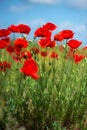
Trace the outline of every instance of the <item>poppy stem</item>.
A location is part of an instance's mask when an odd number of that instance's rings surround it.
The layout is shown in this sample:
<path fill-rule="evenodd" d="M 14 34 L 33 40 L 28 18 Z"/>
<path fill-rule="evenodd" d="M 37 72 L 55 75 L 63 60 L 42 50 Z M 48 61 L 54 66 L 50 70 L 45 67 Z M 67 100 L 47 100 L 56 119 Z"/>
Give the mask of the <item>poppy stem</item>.
<path fill-rule="evenodd" d="M 24 38 L 24 34 L 22 32 L 21 37 Z"/>
<path fill-rule="evenodd" d="M 13 42 L 15 39 L 15 33 L 13 33 Z"/>

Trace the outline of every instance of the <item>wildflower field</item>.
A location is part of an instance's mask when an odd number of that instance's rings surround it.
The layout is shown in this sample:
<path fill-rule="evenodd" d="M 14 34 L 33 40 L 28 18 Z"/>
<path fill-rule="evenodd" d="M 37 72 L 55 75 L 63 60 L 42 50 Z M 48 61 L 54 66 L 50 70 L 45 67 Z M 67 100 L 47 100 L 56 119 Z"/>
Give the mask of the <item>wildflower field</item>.
<path fill-rule="evenodd" d="M 62 30 L 53 36 L 53 31 L 58 29 L 55 24 L 49 22 L 40 27 L 36 29 L 34 33 L 34 37 L 33 42 L 25 37 L 31 33 L 31 28 L 27 25 L 22 24 L 9 26 L 7 29 L 0 29 L 0 130 L 18 130 L 24 128 L 24 130 L 87 130 L 87 46 L 82 46 L 83 42 L 73 38 L 76 32 L 74 32 L 71 30 Z M 15 36 L 15 34 L 20 34 L 20 37 Z"/>

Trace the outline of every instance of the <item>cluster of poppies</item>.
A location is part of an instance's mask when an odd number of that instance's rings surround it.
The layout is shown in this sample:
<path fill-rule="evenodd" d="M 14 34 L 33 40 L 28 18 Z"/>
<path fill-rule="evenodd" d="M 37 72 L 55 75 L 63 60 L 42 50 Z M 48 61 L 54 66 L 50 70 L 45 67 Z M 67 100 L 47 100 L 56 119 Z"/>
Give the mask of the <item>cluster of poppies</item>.
<path fill-rule="evenodd" d="M 64 43 L 61 41 L 65 41 L 66 43 L 65 47 L 66 46 L 68 46 L 68 53 L 67 53 L 65 58 L 73 58 L 74 62 L 77 63 L 81 61 L 81 60 L 85 58 L 85 56 L 83 55 L 79 55 L 74 53 L 77 48 L 82 44 L 82 41 L 77 40 L 73 38 L 75 33 L 71 30 L 63 30 L 59 32 L 52 37 L 52 31 L 53 31 L 58 28 L 57 27 L 55 24 L 51 23 L 46 23 L 46 24 L 39 28 L 35 31 L 34 35 L 35 39 L 36 37 L 40 37 L 38 41 L 38 45 L 43 48 L 48 48 L 46 47 L 53 48 L 57 45 L 56 43 L 56 42 L 60 43 Z M 58 58 L 58 54 L 57 53 L 53 51 L 50 56 L 52 58 Z M 64 51 L 65 51 L 65 49 L 63 45 L 64 44 L 60 44 L 60 45 L 57 46 L 59 46 L 59 50 Z M 41 52 L 41 55 L 45 57 L 46 55 L 47 57 L 47 51 L 43 51 L 45 52 Z"/>
<path fill-rule="evenodd" d="M 20 70 L 20 72 L 28 76 L 30 76 L 34 79 L 38 79 L 40 76 L 38 74 L 38 70 L 39 70 L 38 66 L 36 62 L 32 56 L 32 52 L 36 54 L 39 54 L 44 57 L 49 56 L 52 58 L 54 58 L 58 59 L 58 55 L 57 52 L 53 51 L 52 51 L 50 55 L 48 55 L 47 48 L 55 48 L 53 47 L 57 46 L 57 42 L 66 41 L 66 45 L 68 46 L 69 50 L 67 56 L 66 54 L 66 58 L 70 57 L 72 55 L 73 59 L 74 58 L 75 63 L 77 63 L 83 59 L 85 57 L 77 54 L 71 55 L 73 54 L 74 50 L 78 48 L 82 43 L 81 41 L 73 39 L 74 35 L 73 31 L 71 30 L 63 30 L 60 32 L 59 32 L 53 36 L 52 37 L 52 32 L 57 29 L 57 26 L 54 24 L 49 22 L 47 23 L 35 30 L 34 35 L 34 39 L 39 38 L 38 43 L 38 45 L 42 48 L 47 49 L 44 51 L 42 51 L 37 48 L 34 47 L 29 50 L 27 49 L 29 45 L 29 41 L 23 37 L 14 39 L 14 41 L 12 41 L 9 37 L 9 36 L 11 33 L 28 34 L 30 33 L 31 29 L 29 26 L 24 24 L 14 25 L 9 26 L 7 29 L 1 29 L 0 32 L 0 49 L 1 49 L 5 48 L 7 52 L 11 55 L 14 60 L 18 62 L 22 62 L 23 61 L 23 66 Z M 60 50 L 64 51 L 64 49 L 63 45 L 60 45 L 59 48 Z M 23 58 L 24 60 L 22 60 Z M 2 68 L 4 68 L 3 66 Z"/>
<path fill-rule="evenodd" d="M 27 59 L 25 60 L 24 61 L 23 67 L 19 70 L 23 73 L 28 76 L 30 76 L 35 79 L 39 78 L 38 73 L 37 75 L 38 70 L 38 66 L 34 59 L 33 59 L 31 54 L 30 51 L 24 50 L 24 49 L 28 47 L 29 43 L 26 39 L 21 37 L 22 38 L 18 38 L 16 39 L 12 42 L 10 38 L 8 36 L 12 33 L 28 34 L 29 34 L 29 33 L 31 29 L 29 26 L 22 24 L 17 25 L 19 26 L 13 25 L 12 25 L 6 29 L 1 29 L 0 32 L 0 49 L 1 49 L 5 48 L 7 52 L 11 55 L 13 59 L 17 61 L 21 61 L 22 58 Z M 8 69 L 8 67 L 8 62 L 6 62 L 7 64 L 4 64 L 5 62 L 0 62 L 0 69 L 1 71 L 5 71 L 7 66 Z"/>
<path fill-rule="evenodd" d="M 43 48 L 47 47 L 51 47 L 51 48 L 55 47 L 56 43 L 55 41 L 58 41 L 69 40 L 68 42 L 66 44 L 70 47 L 74 49 L 78 48 L 82 43 L 83 42 L 73 39 L 71 38 L 73 38 L 74 34 L 73 31 L 69 30 L 64 30 L 54 35 L 53 41 L 52 39 L 51 41 L 52 31 L 54 31 L 57 27 L 57 26 L 51 23 L 48 23 L 44 25 L 36 30 L 34 34 L 35 37 L 41 37 L 41 38 L 38 42 L 39 45 Z M 70 40 L 68 39 L 72 39 L 71 40 Z"/>

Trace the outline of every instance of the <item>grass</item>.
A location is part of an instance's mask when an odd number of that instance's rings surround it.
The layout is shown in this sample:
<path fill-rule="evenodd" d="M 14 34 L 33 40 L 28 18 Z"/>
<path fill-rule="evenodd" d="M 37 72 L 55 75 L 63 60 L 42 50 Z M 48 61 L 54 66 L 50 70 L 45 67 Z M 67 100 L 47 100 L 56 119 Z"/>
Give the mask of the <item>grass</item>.
<path fill-rule="evenodd" d="M 86 130 L 87 128 L 87 59 L 85 58 L 81 61 L 79 63 L 75 64 L 73 59 L 71 58 L 66 59 L 65 56 L 69 53 L 64 50 L 64 52 L 59 51 L 58 46 L 53 49 L 48 48 L 47 50 L 43 49 L 44 51 L 48 51 L 48 55 L 49 54 L 53 51 L 55 51 L 59 55 L 57 59 L 55 58 L 53 59 L 48 56 L 46 57 L 42 57 L 39 52 L 39 54 L 34 54 L 33 52 L 33 57 L 37 63 L 39 67 L 39 72 L 40 78 L 36 80 L 35 80 L 30 77 L 24 75 L 24 74 L 20 73 L 19 69 L 23 66 L 24 58 L 22 62 L 18 62 L 16 63 L 6 51 L 5 49 L 1 50 L 0 51 L 1 61 L 5 61 L 4 60 L 8 61 L 12 63 L 12 67 L 4 72 L 0 72 L 0 130 L 6 130 L 7 125 L 8 126 L 13 130 L 18 128 L 17 127 L 23 126 L 28 130 Z M 30 43 L 29 46 L 28 50 L 29 50 L 33 47 L 38 47 L 42 52 L 42 50 L 38 45 L 34 43 Z M 86 51 L 82 51 L 82 49 L 80 49 L 74 53 L 85 54 L 86 56 L 87 52 Z"/>

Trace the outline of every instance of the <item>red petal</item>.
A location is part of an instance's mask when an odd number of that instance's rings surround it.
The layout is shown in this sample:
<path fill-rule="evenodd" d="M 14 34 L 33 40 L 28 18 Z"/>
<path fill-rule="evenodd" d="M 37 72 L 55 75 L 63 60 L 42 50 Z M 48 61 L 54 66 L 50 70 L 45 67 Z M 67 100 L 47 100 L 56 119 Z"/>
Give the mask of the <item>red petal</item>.
<path fill-rule="evenodd" d="M 43 51 L 42 50 L 41 55 L 43 57 L 45 57 L 49 54 L 47 52 Z"/>
<path fill-rule="evenodd" d="M 6 47 L 10 44 L 10 38 L 4 38 L 0 40 L 0 49 L 2 49 Z"/>
<path fill-rule="evenodd" d="M 12 32 L 6 29 L 1 29 L 0 32 L 0 37 L 6 37 Z"/>
<path fill-rule="evenodd" d="M 46 37 L 50 38 L 51 36 L 51 32 L 45 28 L 43 27 L 41 27 L 37 29 L 34 34 L 35 37 Z"/>
<path fill-rule="evenodd" d="M 51 40 L 47 38 L 42 38 L 44 39 L 40 39 L 38 42 L 39 45 L 43 48 L 47 47 L 51 41 Z"/>
<path fill-rule="evenodd" d="M 26 48 L 28 47 L 28 41 L 26 39 L 22 38 L 17 38 L 14 42 L 15 47 Z"/>
<path fill-rule="evenodd" d="M 28 34 L 30 33 L 31 29 L 28 25 L 22 24 L 20 24 L 17 26 L 18 28 L 19 33 L 23 33 Z"/>
<path fill-rule="evenodd" d="M 39 74 L 33 73 L 31 77 L 34 79 L 37 79 L 41 77 L 38 75 Z"/>
<path fill-rule="evenodd" d="M 7 29 L 12 32 L 17 33 L 18 33 L 18 27 L 16 25 L 12 25 L 7 28 Z"/>
<path fill-rule="evenodd" d="M 33 74 L 38 72 L 38 66 L 35 61 L 31 58 L 31 59 L 26 60 L 24 63 L 23 68 L 20 69 L 21 72 L 28 76 L 32 76 Z"/>
<path fill-rule="evenodd" d="M 74 57 L 74 62 L 77 63 L 84 59 L 86 57 L 82 55 L 75 54 Z"/>
<path fill-rule="evenodd" d="M 67 45 L 74 49 L 78 48 L 82 43 L 82 42 L 77 40 L 71 39 L 73 40 L 69 40 L 67 44 L 69 44 Z"/>
<path fill-rule="evenodd" d="M 64 39 L 62 35 L 60 34 L 62 33 L 59 33 L 54 35 L 54 40 L 59 41 L 63 41 Z"/>
<path fill-rule="evenodd" d="M 48 46 L 51 48 L 55 47 L 56 46 L 56 42 L 55 41 L 51 41 Z"/>
<path fill-rule="evenodd" d="M 10 45 L 10 47 L 9 45 L 6 49 L 6 51 L 10 54 L 14 52 L 14 47 Z"/>
<path fill-rule="evenodd" d="M 74 33 L 72 32 L 74 31 L 68 30 L 64 30 L 60 32 L 60 33 L 64 39 L 68 39 L 73 38 Z"/>
<path fill-rule="evenodd" d="M 44 25 L 42 26 L 44 27 L 51 31 L 55 30 L 57 27 L 55 24 L 49 22 Z"/>
<path fill-rule="evenodd" d="M 50 56 L 50 57 L 54 59 L 54 58 L 58 58 L 58 54 L 57 53 L 53 51 Z"/>

